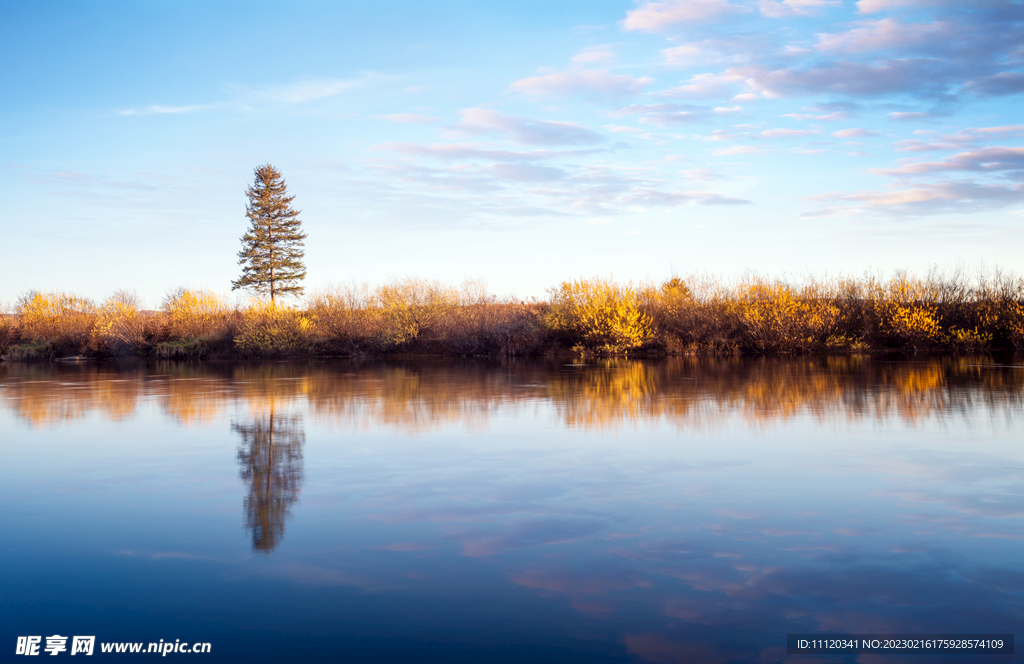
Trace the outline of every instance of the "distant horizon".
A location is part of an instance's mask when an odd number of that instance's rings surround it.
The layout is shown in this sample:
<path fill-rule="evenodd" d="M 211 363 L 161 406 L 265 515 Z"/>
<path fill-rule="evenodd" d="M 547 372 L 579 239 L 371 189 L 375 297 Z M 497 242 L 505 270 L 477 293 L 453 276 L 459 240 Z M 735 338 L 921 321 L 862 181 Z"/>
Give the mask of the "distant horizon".
<path fill-rule="evenodd" d="M 561 281 L 597 276 L 644 283 L 700 272 L 735 280 L 748 271 L 771 277 L 852 276 L 988 267 L 1024 274 L 1024 130 L 1018 105 L 1024 89 L 1024 5 L 1010 0 L 963 3 L 916 0 L 694 0 L 480 3 L 449 0 L 431 5 L 396 1 L 360 5 L 241 3 L 150 5 L 30 3 L 7 6 L 0 81 L 7 94 L 0 112 L 0 188 L 5 204 L 0 300 L 8 310 L 28 290 L 66 290 L 100 301 L 116 290 L 134 290 L 149 309 L 180 285 L 230 294 L 245 221 L 245 191 L 258 164 L 271 163 L 283 173 L 306 233 L 307 290 L 354 281 L 378 284 L 406 274 L 451 284 L 482 278 L 498 297 L 539 298 Z"/>

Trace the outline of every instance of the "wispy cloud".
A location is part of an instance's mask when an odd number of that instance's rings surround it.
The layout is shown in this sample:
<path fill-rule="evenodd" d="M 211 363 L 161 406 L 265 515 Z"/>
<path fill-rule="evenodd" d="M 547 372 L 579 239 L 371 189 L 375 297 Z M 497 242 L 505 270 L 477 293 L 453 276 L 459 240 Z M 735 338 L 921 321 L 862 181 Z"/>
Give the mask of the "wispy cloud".
<path fill-rule="evenodd" d="M 741 80 L 740 77 L 710 73 L 694 74 L 685 84 L 660 92 L 660 96 L 698 98 L 704 99 L 723 98 L 731 96 L 736 85 Z"/>
<path fill-rule="evenodd" d="M 377 76 L 368 73 L 352 79 L 316 79 L 304 80 L 284 85 L 259 88 L 247 88 L 236 86 L 231 88 L 239 98 L 248 102 L 265 102 L 283 104 L 302 104 L 333 97 L 364 86 Z"/>
<path fill-rule="evenodd" d="M 1024 175 L 1024 147 L 991 147 L 973 151 L 963 152 L 938 162 L 922 162 L 906 164 L 896 169 L 876 169 L 877 173 L 883 175 L 916 175 L 930 173 L 956 171 L 976 171 L 1014 175 Z"/>
<path fill-rule="evenodd" d="M 783 128 L 774 128 L 762 131 L 757 136 L 764 139 L 791 138 L 805 137 L 817 133 L 811 130 Z"/>
<path fill-rule="evenodd" d="M 862 128 L 850 128 L 832 132 L 833 136 L 841 138 L 862 138 L 878 136 L 880 134 L 876 131 Z"/>
<path fill-rule="evenodd" d="M 1024 92 L 1024 73 L 1008 71 L 995 74 L 968 82 L 966 87 L 970 90 L 986 96 L 997 96 L 1012 95 Z"/>
<path fill-rule="evenodd" d="M 705 107 L 686 104 L 659 103 L 657 104 L 633 105 L 621 107 L 609 113 L 613 116 L 620 117 L 626 115 L 635 114 L 640 116 L 640 122 L 661 126 L 667 126 L 692 123 L 701 121 L 712 115 L 712 111 Z"/>
<path fill-rule="evenodd" d="M 747 145 L 741 145 L 732 147 L 720 149 L 713 152 L 713 156 L 729 156 L 749 154 L 765 154 L 771 151 L 766 148 Z"/>
<path fill-rule="evenodd" d="M 727 71 L 726 75 L 742 78 L 748 86 L 769 97 L 781 97 L 814 94 L 833 94 L 854 97 L 869 97 L 896 94 L 912 94 L 935 97 L 944 93 L 949 77 L 943 74 L 941 65 L 928 58 L 907 58 L 903 59 L 892 59 L 869 63 L 855 62 L 836 62 L 803 67 L 770 69 L 760 65 L 736 68 Z"/>
<path fill-rule="evenodd" d="M 389 141 L 369 148 L 370 151 L 391 151 L 409 155 L 422 156 L 447 160 L 527 161 L 550 160 L 592 154 L 599 151 L 594 149 L 586 150 L 565 150 L 561 151 L 541 150 L 518 151 L 498 149 L 491 146 L 483 146 L 478 144 L 450 143 L 416 144 Z"/>
<path fill-rule="evenodd" d="M 472 108 L 461 111 L 462 118 L 459 124 L 449 128 L 452 133 L 496 136 L 508 139 L 516 143 L 527 145 L 587 145 L 601 142 L 605 139 L 593 130 L 571 123 L 541 120 L 505 115 L 495 110 L 479 108 Z"/>
<path fill-rule="evenodd" d="M 173 115 L 187 114 L 223 108 L 226 104 L 207 104 L 203 105 L 193 105 L 175 106 L 153 105 L 138 108 L 121 110 L 117 112 L 118 115 L 125 116 L 164 115 L 166 114 Z"/>
<path fill-rule="evenodd" d="M 1024 184 L 1002 185 L 984 184 L 968 181 L 956 182 L 924 183 L 911 187 L 886 191 L 864 191 L 833 195 L 833 199 L 839 202 L 855 204 L 826 208 L 807 212 L 802 216 L 845 216 L 867 212 L 907 215 L 924 215 L 954 213 L 972 213 L 1015 205 L 1024 202 Z"/>
<path fill-rule="evenodd" d="M 760 0 L 758 6 L 763 16 L 770 18 L 782 18 L 800 15 L 809 15 L 817 13 L 823 9 L 842 6 L 842 0 Z"/>
<path fill-rule="evenodd" d="M 530 97 L 580 97 L 597 101 L 615 100 L 639 94 L 644 87 L 652 83 L 653 79 L 649 77 L 634 78 L 629 76 L 613 74 L 602 70 L 576 70 L 578 71 L 559 72 L 524 78 L 513 82 L 509 87 L 510 91 L 520 93 Z"/>
<path fill-rule="evenodd" d="M 295 105 L 305 104 L 334 97 L 361 87 L 379 76 L 368 73 L 352 79 L 315 79 L 298 81 L 290 84 L 257 88 L 229 85 L 225 88 L 230 99 L 214 103 L 183 105 L 169 105 L 155 104 L 118 111 L 117 115 L 128 116 L 162 115 L 166 114 L 177 115 L 219 110 L 238 111 L 247 111 L 266 106 Z"/>
<path fill-rule="evenodd" d="M 743 7 L 731 4 L 725 0 L 648 0 L 641 3 L 639 7 L 628 12 L 622 26 L 626 31 L 636 30 L 650 32 L 658 32 L 667 30 L 683 23 L 700 22 L 717 19 L 732 13 L 745 11 Z"/>
<path fill-rule="evenodd" d="M 615 60 L 617 56 L 614 50 L 608 46 L 593 46 L 585 49 L 576 54 L 571 60 L 574 65 L 599 64 L 611 62 Z"/>
<path fill-rule="evenodd" d="M 892 18 L 887 18 L 875 21 L 864 21 L 856 23 L 854 28 L 843 32 L 819 34 L 816 50 L 839 53 L 862 53 L 882 51 L 936 51 L 940 53 L 949 48 L 950 44 L 959 38 L 960 34 L 956 26 L 949 23 L 941 22 L 926 24 L 904 23 Z"/>

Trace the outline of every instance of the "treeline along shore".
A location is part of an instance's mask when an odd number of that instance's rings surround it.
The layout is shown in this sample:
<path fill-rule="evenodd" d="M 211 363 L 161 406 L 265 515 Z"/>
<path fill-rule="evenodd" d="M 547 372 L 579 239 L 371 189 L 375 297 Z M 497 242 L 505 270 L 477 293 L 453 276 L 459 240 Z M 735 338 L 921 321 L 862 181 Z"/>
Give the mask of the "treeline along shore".
<path fill-rule="evenodd" d="M 379 286 L 355 284 L 321 288 L 299 302 L 255 300 L 244 306 L 230 304 L 227 298 L 208 290 L 180 288 L 168 294 L 158 310 L 143 310 L 136 295 L 122 290 L 100 303 L 66 292 L 27 292 L 0 320 L 0 350 L 7 361 L 44 361 L 72 357 L 131 357 L 169 359 L 216 359 L 273 357 L 379 356 L 393 354 L 453 356 L 536 356 L 566 354 L 646 356 L 696 354 L 720 355 L 890 352 L 971 353 L 1024 351 L 1024 279 L 997 272 L 974 277 L 934 272 L 921 278 L 903 273 L 890 277 L 810 278 L 797 283 L 753 275 L 727 282 L 707 276 L 674 277 L 660 284 L 618 283 L 604 277 L 567 281 L 549 290 L 546 300 L 521 301 L 490 296 L 480 281 L 453 286 L 418 278 L 401 278 Z"/>

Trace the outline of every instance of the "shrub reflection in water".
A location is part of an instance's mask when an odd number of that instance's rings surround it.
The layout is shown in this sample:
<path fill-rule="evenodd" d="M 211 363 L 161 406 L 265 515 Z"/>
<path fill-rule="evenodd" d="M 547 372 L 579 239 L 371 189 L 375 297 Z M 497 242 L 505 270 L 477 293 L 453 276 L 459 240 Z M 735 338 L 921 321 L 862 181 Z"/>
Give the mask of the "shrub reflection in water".
<path fill-rule="evenodd" d="M 0 622 L 30 629 L 70 617 L 71 629 L 125 625 L 158 638 L 189 632 L 244 661 L 285 661 L 281 648 L 302 661 L 421 661 L 500 661 L 772 662 L 785 660 L 785 632 L 1013 631 L 1024 609 L 1020 556 L 1024 369 L 975 357 L 886 363 L 856 356 L 822 359 L 704 360 L 498 363 L 373 363 L 80 366 L 0 365 L 0 431 L 9 462 L 0 471 L 9 546 L 0 547 L 0 565 L 14 572 L 0 582 Z"/>

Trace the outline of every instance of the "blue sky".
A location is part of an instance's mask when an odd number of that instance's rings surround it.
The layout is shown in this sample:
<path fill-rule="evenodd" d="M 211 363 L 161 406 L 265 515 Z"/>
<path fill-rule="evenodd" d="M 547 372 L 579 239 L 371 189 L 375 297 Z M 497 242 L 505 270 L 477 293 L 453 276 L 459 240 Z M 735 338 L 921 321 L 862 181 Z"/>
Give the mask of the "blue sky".
<path fill-rule="evenodd" d="M 307 231 L 307 287 L 352 280 L 377 282 L 406 274 L 449 281 L 483 277 L 497 295 L 538 296 L 561 280 L 600 274 L 622 280 L 656 280 L 697 271 L 735 277 L 747 270 L 790 276 L 926 270 L 930 265 L 996 266 L 1024 273 L 1024 72 L 1024 5 L 1015 0 L 706 0 L 519 2 L 234 3 L 4 2 L 0 38 L 0 192 L 5 202 L 0 296 L 8 305 L 28 289 L 66 289 L 100 299 L 118 288 L 135 289 L 151 307 L 171 288 L 187 284 L 226 292 L 239 272 L 235 257 L 246 226 L 244 191 L 257 164 L 273 163 L 285 176 Z"/>

